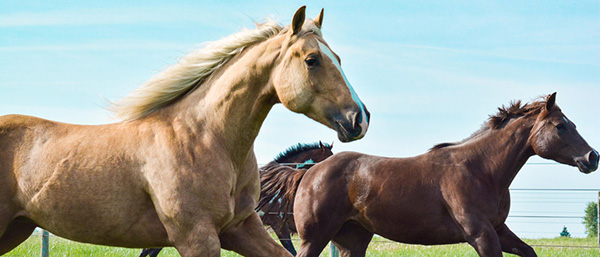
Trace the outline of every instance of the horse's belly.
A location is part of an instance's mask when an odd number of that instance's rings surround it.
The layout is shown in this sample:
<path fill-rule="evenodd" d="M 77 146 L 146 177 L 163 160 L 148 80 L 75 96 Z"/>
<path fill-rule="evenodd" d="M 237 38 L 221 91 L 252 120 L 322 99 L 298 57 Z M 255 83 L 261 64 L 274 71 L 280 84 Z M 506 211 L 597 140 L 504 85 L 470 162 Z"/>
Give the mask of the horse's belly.
<path fill-rule="evenodd" d="M 167 236 L 166 231 L 155 212 L 147 211 L 142 212 L 132 211 L 125 211 L 130 217 L 123 218 L 121 214 L 114 215 L 113 213 L 97 213 L 85 212 L 85 208 L 83 212 L 62 212 L 44 215 L 36 215 L 34 219 L 39 225 L 53 233 L 62 237 L 77 241 L 96 244 L 115 246 L 139 248 L 143 247 L 164 246 L 170 245 Z"/>
<path fill-rule="evenodd" d="M 443 208 L 434 204 L 423 204 L 419 207 L 408 204 L 388 204 L 386 208 L 380 208 L 387 204 L 382 205 L 371 209 L 367 213 L 367 220 L 371 222 L 371 230 L 375 233 L 395 241 L 413 244 L 422 244 L 426 245 L 437 244 L 446 244 L 463 242 L 464 238 L 460 228 L 452 218 L 445 212 Z M 405 206 L 414 206 L 409 208 Z"/>
<path fill-rule="evenodd" d="M 465 241 L 460 229 L 454 224 L 446 222 L 438 222 L 432 221 L 432 224 L 425 224 L 421 222 L 401 222 L 391 226 L 389 225 L 385 228 L 380 228 L 375 233 L 392 240 L 399 242 L 411 244 L 433 245 L 442 244 L 449 244 L 463 242 Z"/>
<path fill-rule="evenodd" d="M 37 194 L 25 208 L 28 216 L 40 226 L 59 236 L 82 242 L 115 246 L 132 247 L 164 246 L 169 244 L 166 231 L 160 220 L 150 199 L 143 191 L 132 188 L 106 188 L 89 184 L 85 188 L 69 186 L 49 185 Z M 77 188 L 81 191 L 71 189 Z"/>

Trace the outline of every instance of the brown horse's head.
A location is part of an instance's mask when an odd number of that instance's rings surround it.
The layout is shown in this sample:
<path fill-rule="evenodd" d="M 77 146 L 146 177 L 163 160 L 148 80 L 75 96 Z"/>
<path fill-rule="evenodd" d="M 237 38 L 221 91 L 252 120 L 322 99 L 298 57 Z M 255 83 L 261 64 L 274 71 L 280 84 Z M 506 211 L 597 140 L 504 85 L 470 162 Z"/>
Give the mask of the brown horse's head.
<path fill-rule="evenodd" d="M 370 115 L 365 106 L 354 91 L 341 69 L 339 57 L 331 50 L 321 35 L 321 27 L 323 19 L 323 10 L 315 20 L 305 20 L 305 8 L 303 5 L 295 14 L 280 52 L 280 61 L 273 75 L 272 82 L 280 102 L 287 108 L 295 112 L 301 113 L 337 131 L 339 140 L 347 142 L 362 138 L 366 133 L 369 123 Z"/>
<path fill-rule="evenodd" d="M 598 166 L 599 155 L 597 151 L 590 147 L 577 131 L 574 123 L 569 120 L 555 104 L 556 92 L 547 97 L 544 107 L 538 115 L 531 134 L 530 139 L 531 144 L 535 153 L 541 157 L 554 160 L 561 163 L 573 166 L 577 166 L 582 173 L 589 173 L 595 171 Z"/>

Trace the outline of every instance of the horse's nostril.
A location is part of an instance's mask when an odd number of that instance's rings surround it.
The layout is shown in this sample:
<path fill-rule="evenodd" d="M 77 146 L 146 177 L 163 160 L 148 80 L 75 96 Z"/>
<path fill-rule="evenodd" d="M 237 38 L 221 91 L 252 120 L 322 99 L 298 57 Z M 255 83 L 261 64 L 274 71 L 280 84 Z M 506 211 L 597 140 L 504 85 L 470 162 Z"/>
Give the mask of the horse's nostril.
<path fill-rule="evenodd" d="M 599 159 L 599 155 L 597 151 L 596 150 L 592 150 L 589 154 L 588 161 L 589 159 L 590 164 L 595 165 L 593 164 L 597 165 Z"/>
<path fill-rule="evenodd" d="M 363 121 L 363 116 L 361 112 L 357 112 L 354 117 L 354 119 L 353 126 L 355 130 L 360 131 L 361 129 L 361 124 Z"/>

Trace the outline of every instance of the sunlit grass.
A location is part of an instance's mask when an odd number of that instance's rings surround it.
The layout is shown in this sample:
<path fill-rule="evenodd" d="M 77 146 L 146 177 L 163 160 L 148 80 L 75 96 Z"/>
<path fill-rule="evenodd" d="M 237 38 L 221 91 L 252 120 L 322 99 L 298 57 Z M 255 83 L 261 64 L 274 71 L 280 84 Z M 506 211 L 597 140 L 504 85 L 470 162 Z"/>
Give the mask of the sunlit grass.
<path fill-rule="evenodd" d="M 421 256 L 425 257 L 444 256 L 477 256 L 475 250 L 468 244 L 459 244 L 432 246 L 412 245 L 396 243 L 380 237 L 374 237 L 367 252 L 368 256 L 378 257 L 387 256 Z M 575 257 L 600 256 L 600 248 L 586 248 L 589 247 L 597 247 L 597 242 L 595 238 L 555 238 L 551 239 L 533 239 L 525 240 L 527 243 L 533 246 L 536 252 L 540 257 L 544 256 L 549 257 L 560 256 Z M 56 257 L 61 256 L 135 256 L 139 255 L 141 249 L 133 249 L 101 246 L 79 243 L 64 239 L 59 237 L 50 236 L 50 256 Z M 40 256 L 41 246 L 41 237 L 40 233 L 36 233 L 18 247 L 4 256 L 19 257 L 36 256 Z M 179 256 L 177 252 L 174 248 L 165 248 L 159 256 L 166 257 Z M 235 253 L 223 250 L 221 255 L 226 257 L 241 256 Z M 323 252 L 321 256 L 325 257 L 329 257 L 329 246 Z M 297 249 L 300 242 L 296 235 L 293 242 Z M 559 247 L 559 246 L 575 246 L 579 248 Z M 516 256 L 509 254 L 504 254 L 504 256 Z"/>

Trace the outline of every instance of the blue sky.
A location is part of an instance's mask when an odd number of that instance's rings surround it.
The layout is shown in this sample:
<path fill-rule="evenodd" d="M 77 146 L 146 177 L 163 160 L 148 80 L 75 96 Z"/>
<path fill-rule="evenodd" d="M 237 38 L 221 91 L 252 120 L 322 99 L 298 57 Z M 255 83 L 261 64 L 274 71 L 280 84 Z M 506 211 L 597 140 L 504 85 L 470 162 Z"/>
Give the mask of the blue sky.
<path fill-rule="evenodd" d="M 266 163 L 282 150 L 298 142 L 335 141 L 333 151 L 349 150 L 378 155 L 403 157 L 420 154 L 439 142 L 458 141 L 470 135 L 500 106 L 516 99 L 527 101 L 556 91 L 558 104 L 592 146 L 600 149 L 600 107 L 600 3 L 596 1 L 482 1 L 436 1 L 425 3 L 414 1 L 341 1 L 337 2 L 307 1 L 179 1 L 172 3 L 153 1 L 104 1 L 100 2 L 54 1 L 48 3 L 29 1 L 0 1 L 0 114 L 20 113 L 71 123 L 98 124 L 113 122 L 106 101 L 119 99 L 161 70 L 176 62 L 177 58 L 201 46 L 202 42 L 216 40 L 270 17 L 288 25 L 297 7 L 306 4 L 308 17 L 315 17 L 321 8 L 325 8 L 323 31 L 324 38 L 341 58 L 345 74 L 372 114 L 372 121 L 366 137 L 360 141 L 343 144 L 338 141 L 335 132 L 303 116 L 290 112 L 280 105 L 273 108 L 254 144 L 259 163 Z M 512 188 L 600 188 L 600 172 L 585 175 L 570 166 L 527 164 L 515 180 Z M 586 201 L 594 200 L 595 192 L 574 196 L 556 193 L 533 201 L 544 202 L 544 198 L 577 197 L 576 204 L 567 205 L 534 204 L 530 201 L 515 199 L 512 212 L 529 212 L 528 206 L 536 210 L 582 212 Z M 563 225 L 558 222 L 537 227 L 531 222 L 509 224 L 519 235 L 533 237 L 559 235 Z M 566 219 L 565 224 L 573 234 L 583 236 L 583 227 Z M 530 163 L 553 163 L 536 157 Z"/>

